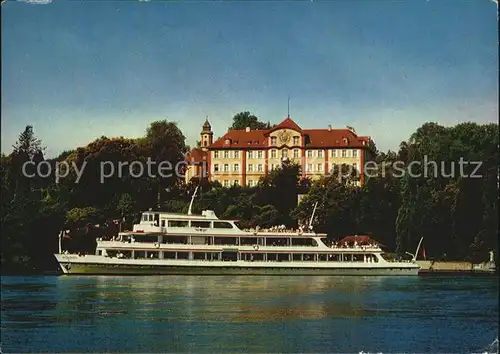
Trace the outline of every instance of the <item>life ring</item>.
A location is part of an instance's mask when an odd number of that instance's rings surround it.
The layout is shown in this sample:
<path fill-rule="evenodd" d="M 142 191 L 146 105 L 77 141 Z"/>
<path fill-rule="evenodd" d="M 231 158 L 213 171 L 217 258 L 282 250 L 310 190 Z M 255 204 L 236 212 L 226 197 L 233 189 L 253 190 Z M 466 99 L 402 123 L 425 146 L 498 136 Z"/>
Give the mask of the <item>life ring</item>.
<path fill-rule="evenodd" d="M 253 247 L 253 248 L 255 251 L 259 250 L 259 245 L 255 244 Z"/>

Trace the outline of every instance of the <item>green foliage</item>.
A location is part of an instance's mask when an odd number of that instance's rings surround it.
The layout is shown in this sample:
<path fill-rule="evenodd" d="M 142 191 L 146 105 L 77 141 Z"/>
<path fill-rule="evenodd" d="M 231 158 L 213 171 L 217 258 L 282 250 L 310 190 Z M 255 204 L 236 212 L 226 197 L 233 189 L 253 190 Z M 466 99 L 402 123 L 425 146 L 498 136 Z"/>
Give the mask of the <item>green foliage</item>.
<path fill-rule="evenodd" d="M 253 130 L 261 130 L 270 129 L 271 125 L 269 122 L 267 123 L 262 122 L 254 115 L 247 111 L 238 113 L 233 117 L 233 121 L 232 125 L 227 129 L 232 130 L 243 130 L 249 127 Z"/>
<path fill-rule="evenodd" d="M 57 183 L 51 178 L 29 178 L 22 173 L 22 164 L 33 161 L 29 174 L 44 160 L 42 143 L 35 136 L 30 125 L 22 132 L 12 154 L 0 156 L 1 204 L 1 259 L 3 269 L 48 269 L 54 266 L 53 253 L 57 251 L 59 230 L 70 229 L 72 236 L 70 250 L 90 252 L 99 232 L 116 233 L 119 227 L 109 220 L 125 218 L 128 226 L 137 221 L 141 212 L 151 208 L 186 213 L 195 187 L 200 187 L 193 205 L 194 214 L 206 209 L 214 210 L 219 217 L 237 219 L 243 228 L 266 227 L 281 224 L 291 227 L 309 224 L 312 212 L 317 202 L 313 224 L 315 231 L 327 233 L 331 239 L 356 234 L 368 234 L 396 253 L 413 252 L 422 235 L 427 255 L 434 258 L 484 260 L 490 250 L 498 248 L 498 187 L 499 133 L 497 124 L 480 125 L 466 122 L 449 128 L 426 122 L 407 141 L 400 144 L 398 151 L 379 152 L 371 145 L 378 168 L 376 175 L 365 179 L 364 187 L 358 187 L 359 175 L 344 165 L 333 167 L 331 175 L 314 181 L 303 179 L 300 166 L 287 162 L 260 180 L 257 187 L 238 187 L 224 188 L 218 183 L 202 179 L 192 179 L 188 185 L 175 176 L 153 178 L 148 176 L 134 178 L 127 164 L 136 161 L 146 164 L 148 158 L 155 162 L 169 161 L 174 165 L 182 161 L 187 148 L 183 134 L 174 123 L 164 120 L 151 123 L 144 137 L 133 139 L 100 137 L 86 146 L 61 153 L 57 158 L 49 160 L 53 169 L 59 161 L 71 164 L 69 175 Z M 437 161 L 438 175 L 424 175 L 424 166 L 414 166 L 412 172 L 423 174 L 412 178 L 408 173 L 395 175 L 394 162 L 407 164 L 415 161 Z M 234 116 L 232 129 L 267 129 L 271 125 L 261 122 L 247 111 Z M 458 163 L 462 161 L 481 161 L 478 178 L 461 177 Z M 115 173 L 102 183 L 101 168 L 105 160 L 114 163 Z M 476 166 L 462 165 L 463 174 L 471 175 Z M 105 231 L 90 226 L 96 224 L 105 225 Z M 297 199 L 299 194 L 306 195 L 298 206 Z M 117 167 L 120 163 L 125 165 L 120 174 Z M 444 165 L 446 176 L 441 172 L 441 161 Z M 455 166 L 454 174 L 450 173 L 453 162 Z M 151 172 L 158 175 L 154 167 Z"/>
<path fill-rule="evenodd" d="M 73 228 L 82 227 L 89 222 L 96 222 L 99 216 L 99 209 L 92 207 L 85 207 L 83 208 L 74 208 L 68 211 L 66 215 L 66 221 L 67 225 Z"/>

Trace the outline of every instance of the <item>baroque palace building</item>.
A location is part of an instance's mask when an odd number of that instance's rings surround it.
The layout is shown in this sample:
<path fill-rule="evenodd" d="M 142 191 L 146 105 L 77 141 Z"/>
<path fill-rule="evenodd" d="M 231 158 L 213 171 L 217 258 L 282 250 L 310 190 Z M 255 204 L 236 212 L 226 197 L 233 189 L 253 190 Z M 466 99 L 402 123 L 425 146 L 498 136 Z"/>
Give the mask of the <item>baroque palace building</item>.
<path fill-rule="evenodd" d="M 185 178 L 187 183 L 192 177 L 207 177 L 212 181 L 217 181 L 226 187 L 234 185 L 256 186 L 260 178 L 279 166 L 286 160 L 300 164 L 302 168 L 302 177 L 308 177 L 314 179 L 328 174 L 334 165 L 346 164 L 355 167 L 360 177 L 358 185 L 362 185 L 364 181 L 364 164 L 373 158 L 373 154 L 371 150 L 370 137 L 357 135 L 353 128 L 334 129 L 330 126 L 325 129 L 303 129 L 299 126 L 289 116 L 279 124 L 268 130 L 252 130 L 248 127 L 244 130 L 230 130 L 222 137 L 213 142 L 213 134 L 208 118 L 204 123 L 200 137 L 200 147 L 191 150 L 186 159 L 187 165 Z"/>

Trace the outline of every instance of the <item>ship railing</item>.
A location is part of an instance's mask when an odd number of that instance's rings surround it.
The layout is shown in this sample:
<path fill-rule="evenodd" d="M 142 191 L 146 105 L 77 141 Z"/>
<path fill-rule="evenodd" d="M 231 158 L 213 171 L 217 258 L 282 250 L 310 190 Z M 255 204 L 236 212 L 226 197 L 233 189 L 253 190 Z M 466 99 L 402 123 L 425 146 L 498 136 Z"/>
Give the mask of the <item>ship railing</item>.
<path fill-rule="evenodd" d="M 327 244 L 326 245 L 326 246 L 333 249 L 348 250 L 368 250 L 373 251 L 373 250 L 377 251 L 381 251 L 382 249 L 377 245 L 347 245 L 329 244 L 331 243 Z"/>
<path fill-rule="evenodd" d="M 274 228 L 265 228 L 261 229 L 261 228 L 256 229 L 252 228 L 248 229 L 244 229 L 245 232 L 258 233 L 273 233 L 294 234 L 304 234 L 302 233 L 309 234 L 313 234 L 315 233 L 310 230 L 300 229 L 290 229 L 278 227 Z"/>

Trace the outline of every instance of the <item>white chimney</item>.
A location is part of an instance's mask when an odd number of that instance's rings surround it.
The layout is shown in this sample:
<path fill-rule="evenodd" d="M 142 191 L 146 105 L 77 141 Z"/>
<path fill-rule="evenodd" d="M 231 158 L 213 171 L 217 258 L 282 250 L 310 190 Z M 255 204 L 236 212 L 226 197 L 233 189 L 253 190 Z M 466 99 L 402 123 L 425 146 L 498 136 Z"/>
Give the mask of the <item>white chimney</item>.
<path fill-rule="evenodd" d="M 250 132 L 250 127 L 246 127 L 245 131 L 248 132 Z"/>
<path fill-rule="evenodd" d="M 328 125 L 328 131 L 332 131 L 332 126 L 330 125 Z"/>

